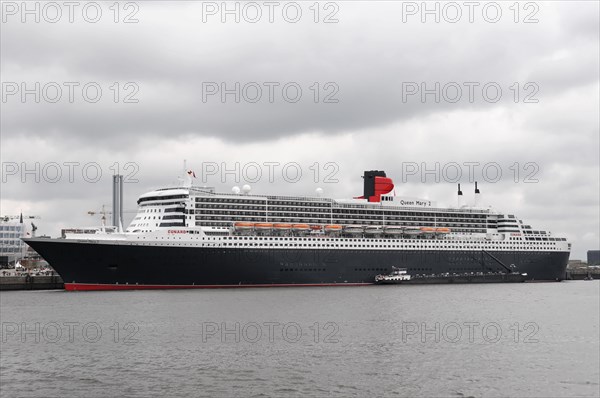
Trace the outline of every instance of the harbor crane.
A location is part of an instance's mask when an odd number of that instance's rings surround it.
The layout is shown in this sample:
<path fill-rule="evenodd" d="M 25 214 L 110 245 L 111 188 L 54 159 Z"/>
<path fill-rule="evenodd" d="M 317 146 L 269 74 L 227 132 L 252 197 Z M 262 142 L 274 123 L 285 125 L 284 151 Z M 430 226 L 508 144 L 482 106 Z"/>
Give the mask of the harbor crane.
<path fill-rule="evenodd" d="M 106 224 L 106 216 L 112 214 L 112 211 L 106 210 L 107 205 L 102 204 L 100 211 L 94 211 L 92 210 L 87 212 L 88 215 L 93 216 L 97 214 L 101 214 L 102 225 L 105 226 Z M 135 213 L 138 211 L 136 210 L 125 210 L 122 212 L 127 213 Z"/>

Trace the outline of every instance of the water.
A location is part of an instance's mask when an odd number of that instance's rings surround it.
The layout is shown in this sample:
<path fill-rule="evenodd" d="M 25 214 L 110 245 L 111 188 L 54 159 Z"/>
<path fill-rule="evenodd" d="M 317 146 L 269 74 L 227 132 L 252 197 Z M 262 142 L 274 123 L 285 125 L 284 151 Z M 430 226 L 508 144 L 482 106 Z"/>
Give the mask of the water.
<path fill-rule="evenodd" d="M 4 292 L 0 294 L 2 331 L 0 378 L 2 397 L 120 396 L 212 396 L 390 396 L 394 397 L 447 396 L 591 397 L 600 395 L 599 331 L 600 281 L 520 284 L 240 289 L 177 291 L 90 292 L 70 293 L 59 291 Z"/>

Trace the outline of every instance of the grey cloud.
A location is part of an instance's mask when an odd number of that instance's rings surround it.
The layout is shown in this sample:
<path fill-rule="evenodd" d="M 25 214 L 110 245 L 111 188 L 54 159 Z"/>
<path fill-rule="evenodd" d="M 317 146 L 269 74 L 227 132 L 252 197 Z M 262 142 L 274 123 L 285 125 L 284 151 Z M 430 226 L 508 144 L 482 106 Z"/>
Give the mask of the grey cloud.
<path fill-rule="evenodd" d="M 87 26 L 81 27 L 7 24 L 2 40 L 5 80 L 18 81 L 21 76 L 44 81 L 49 80 L 99 81 L 109 97 L 108 87 L 115 81 L 134 81 L 140 86 L 139 104 L 114 104 L 104 97 L 100 103 L 18 104 L 13 101 L 4 105 L 7 116 L 2 121 L 2 130 L 11 134 L 43 135 L 54 134 L 89 140 L 117 137 L 122 140 L 153 139 L 164 135 L 177 136 L 192 134 L 238 141 L 267 140 L 306 132 L 343 133 L 454 110 L 469 109 L 489 110 L 495 106 L 482 99 L 480 93 L 472 104 L 464 100 L 454 104 L 443 101 L 435 103 L 430 95 L 425 105 L 414 96 L 404 103 L 402 96 L 403 82 L 427 82 L 430 88 L 435 82 L 498 82 L 505 92 L 499 104 L 508 105 L 512 99 L 508 89 L 516 79 L 530 79 L 541 84 L 540 97 L 596 83 L 597 52 L 586 46 L 571 48 L 570 37 L 543 22 L 534 26 L 478 24 L 445 25 L 441 24 L 399 23 L 397 6 L 384 4 L 372 9 L 344 3 L 348 20 L 333 25 L 300 28 L 295 26 L 209 25 L 171 10 L 181 25 L 158 17 L 160 10 L 155 4 L 146 13 L 158 26 L 147 23 L 103 29 Z M 276 103 L 234 103 L 230 95 L 225 105 L 213 96 L 206 103 L 202 101 L 202 82 L 226 82 L 230 87 L 236 82 L 298 82 L 303 90 L 302 101 L 294 104 L 285 102 L 278 91 Z M 310 87 L 315 81 L 336 83 L 339 87 L 338 104 L 313 103 Z M 564 61 L 540 62 L 558 49 L 569 49 L 573 52 Z M 41 73 L 36 67 L 40 62 L 60 67 L 52 74 Z M 395 10 L 385 19 L 386 7 Z M 36 118 L 26 117 L 34 111 Z"/>

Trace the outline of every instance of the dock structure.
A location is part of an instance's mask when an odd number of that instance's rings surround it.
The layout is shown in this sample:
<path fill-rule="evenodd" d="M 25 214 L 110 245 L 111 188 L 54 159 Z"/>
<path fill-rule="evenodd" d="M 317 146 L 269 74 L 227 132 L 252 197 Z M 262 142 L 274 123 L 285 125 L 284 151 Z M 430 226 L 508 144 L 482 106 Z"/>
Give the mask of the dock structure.
<path fill-rule="evenodd" d="M 566 269 L 566 275 L 565 280 L 583 280 L 590 279 L 596 280 L 600 279 L 600 269 L 596 268 L 590 269 L 582 268 L 577 269 Z"/>
<path fill-rule="evenodd" d="M 34 276 L 27 275 L 23 276 L 4 276 L 0 277 L 0 291 L 17 290 L 43 290 L 64 289 L 64 284 L 62 278 L 58 275 L 47 276 L 45 275 Z"/>

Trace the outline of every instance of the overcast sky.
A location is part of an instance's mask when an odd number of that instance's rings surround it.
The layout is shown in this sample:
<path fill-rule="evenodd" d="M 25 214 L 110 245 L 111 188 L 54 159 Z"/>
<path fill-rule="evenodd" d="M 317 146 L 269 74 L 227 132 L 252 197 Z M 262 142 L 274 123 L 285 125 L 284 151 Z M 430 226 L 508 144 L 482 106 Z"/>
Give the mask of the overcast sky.
<path fill-rule="evenodd" d="M 457 181 L 461 181 L 466 201 L 472 201 L 474 180 L 479 181 L 485 204 L 522 218 L 536 229 L 546 229 L 573 241 L 572 258 L 583 259 L 587 250 L 599 248 L 599 148 L 599 9 L 596 1 L 510 2 L 480 2 L 471 9 L 462 3 L 427 3 L 430 14 L 424 13 L 421 2 L 365 2 L 359 1 L 275 3 L 228 3 L 229 14 L 223 12 L 222 2 L 121 2 L 118 11 L 111 2 L 81 3 L 73 7 L 28 3 L 32 13 L 23 12 L 21 2 L 2 2 L 1 75 L 2 84 L 1 141 L 2 172 L 1 215 L 38 215 L 39 232 L 56 236 L 63 227 L 99 224 L 99 217 L 85 214 L 111 203 L 111 175 L 117 164 L 130 183 L 125 185 L 125 210 L 135 210 L 137 195 L 176 182 L 184 159 L 197 176 L 196 185 L 210 185 L 228 193 L 234 185 L 251 184 L 253 193 L 313 195 L 317 187 L 323 188 L 327 197 L 342 198 L 362 195 L 362 170 L 382 169 L 395 181 L 397 195 L 424 197 L 454 207 Z M 223 166 L 233 170 L 238 162 L 240 179 L 222 173 Z M 272 180 L 266 163 L 277 162 Z M 256 179 L 255 164 L 261 165 L 262 176 Z M 473 179 L 466 163 L 475 162 Z M 461 165 L 461 178 L 456 178 L 456 165 Z M 298 167 L 303 175 L 293 182 Z M 74 162 L 70 179 L 68 162 Z M 423 176 L 423 168 L 435 171 Z"/>

